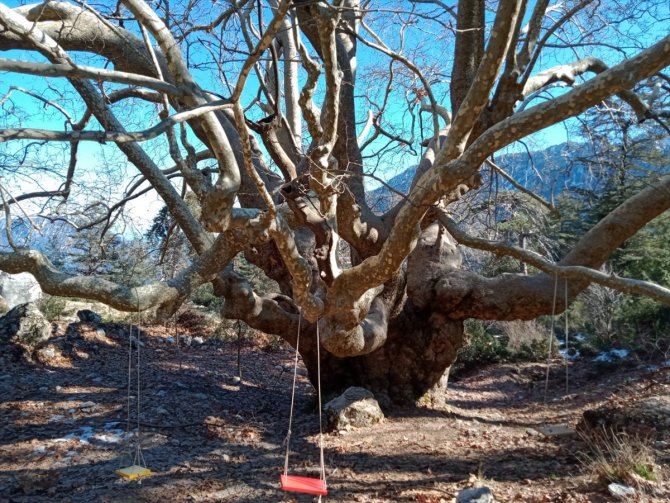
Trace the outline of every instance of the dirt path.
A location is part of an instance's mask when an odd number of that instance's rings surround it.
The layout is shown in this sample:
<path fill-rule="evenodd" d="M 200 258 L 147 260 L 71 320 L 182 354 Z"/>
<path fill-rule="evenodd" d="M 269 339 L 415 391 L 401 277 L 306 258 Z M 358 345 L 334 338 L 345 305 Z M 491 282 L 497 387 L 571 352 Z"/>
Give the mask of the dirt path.
<path fill-rule="evenodd" d="M 50 365 L 11 362 L 8 355 L 0 360 L 0 502 L 308 502 L 312 497 L 287 495 L 278 490 L 278 477 L 282 469 L 290 394 L 292 353 L 284 348 L 270 353 L 247 343 L 242 352 L 244 385 L 235 383 L 237 345 L 214 341 L 178 349 L 161 328 L 152 328 L 143 349 L 142 416 L 143 453 L 154 474 L 138 483 L 121 479 L 113 471 L 129 463 L 125 435 L 127 412 L 127 352 L 124 328 L 117 325 L 94 327 L 72 323 L 65 334 L 72 351 L 50 361 Z M 501 365 L 453 384 L 448 395 L 450 406 L 444 410 L 417 409 L 393 411 L 380 427 L 328 434 L 324 438 L 330 495 L 324 501 L 353 502 L 450 502 L 459 490 L 481 482 L 490 486 L 499 501 L 556 502 L 610 501 L 582 472 L 575 453 L 585 447 L 577 437 L 546 437 L 528 432 L 528 428 L 546 423 L 576 424 L 584 410 L 612 399 L 624 400 L 643 391 L 652 394 L 657 386 L 668 386 L 668 372 L 645 374 L 640 370 L 620 370 L 615 374 L 597 374 L 592 367 L 582 366 L 571 369 L 571 393 L 565 394 L 563 369 L 557 367 L 551 375 L 547 405 L 543 405 L 544 365 Z M 315 473 L 318 465 L 318 422 L 311 388 L 302 375 L 299 379 L 292 462 L 294 472 L 301 474 Z M 130 404 L 136 406 L 133 388 Z"/>

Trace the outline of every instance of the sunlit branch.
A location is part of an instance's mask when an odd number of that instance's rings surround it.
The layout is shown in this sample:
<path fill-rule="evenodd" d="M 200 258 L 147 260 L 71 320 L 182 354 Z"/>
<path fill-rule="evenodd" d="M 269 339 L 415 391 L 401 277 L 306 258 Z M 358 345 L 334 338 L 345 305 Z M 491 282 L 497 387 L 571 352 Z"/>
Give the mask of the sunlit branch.
<path fill-rule="evenodd" d="M 487 47 L 472 84 L 453 118 L 446 142 L 436 156 L 435 164 L 441 164 L 454 158 L 464 151 L 466 144 L 483 108 L 487 103 L 505 57 L 516 22 L 521 4 L 521 0 L 501 0 L 498 9 Z"/>
<path fill-rule="evenodd" d="M 0 71 L 4 71 L 46 77 L 63 77 L 95 80 L 99 82 L 112 82 L 140 86 L 159 91 L 177 97 L 185 96 L 185 91 L 174 85 L 159 79 L 141 75 L 78 65 L 74 66 L 66 64 L 53 64 L 23 61 L 19 60 L 0 58 Z"/>
<path fill-rule="evenodd" d="M 11 140 L 28 139 L 55 141 L 93 141 L 101 143 L 112 142 L 119 143 L 142 142 L 155 138 L 162 134 L 169 128 L 177 124 L 197 118 L 208 113 L 233 107 L 228 100 L 219 100 L 177 113 L 159 122 L 155 125 L 145 130 L 136 132 L 106 131 L 58 131 L 29 128 L 16 128 L 0 129 L 0 143 Z"/>
<path fill-rule="evenodd" d="M 587 72 L 592 72 L 598 74 L 607 70 L 608 66 L 603 62 L 597 58 L 589 57 L 566 65 L 562 65 L 548 69 L 528 79 L 522 91 L 523 98 L 527 97 L 545 87 L 557 82 L 564 82 L 569 85 L 574 85 L 577 77 Z M 649 117 L 649 111 L 647 106 L 635 93 L 627 89 L 618 93 L 619 97 L 631 106 L 636 114 L 639 121 L 641 122 Z"/>
<path fill-rule="evenodd" d="M 642 280 L 626 278 L 582 266 L 570 266 L 557 264 L 530 250 L 525 249 L 502 242 L 473 237 L 462 231 L 456 223 L 441 210 L 437 209 L 438 219 L 459 243 L 468 247 L 491 252 L 497 255 L 510 256 L 531 265 L 544 272 L 549 274 L 572 279 L 580 283 L 586 281 L 603 285 L 625 293 L 633 293 L 646 296 L 665 304 L 670 305 L 670 290 L 662 286 Z"/>

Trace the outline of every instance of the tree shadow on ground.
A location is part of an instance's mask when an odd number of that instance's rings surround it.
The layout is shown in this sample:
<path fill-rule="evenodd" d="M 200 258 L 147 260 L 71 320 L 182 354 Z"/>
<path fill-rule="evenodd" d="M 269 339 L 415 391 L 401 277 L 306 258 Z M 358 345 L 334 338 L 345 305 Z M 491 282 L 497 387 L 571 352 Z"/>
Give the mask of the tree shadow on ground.
<path fill-rule="evenodd" d="M 313 502 L 313 496 L 281 493 L 278 478 L 283 469 L 292 380 L 292 353 L 285 349 L 271 354 L 248 344 L 243 347 L 244 385 L 235 384 L 237 350 L 235 344 L 213 341 L 203 345 L 179 349 L 162 341 L 161 335 L 142 336 L 145 342 L 140 393 L 142 397 L 141 418 L 144 457 L 154 474 L 138 482 L 122 480 L 113 471 L 129 464 L 128 445 L 109 443 L 93 435 L 86 444 L 72 438 L 65 442 L 59 441 L 71 434 L 78 438 L 86 427 L 100 433 L 110 422 L 125 430 L 128 382 L 128 351 L 120 334 L 116 345 L 97 345 L 87 359 L 74 360 L 70 369 L 13 363 L 1 371 L 13 378 L 0 380 L 0 411 L 3 417 L 0 435 L 0 500 L 35 503 L 56 501 L 93 502 L 233 501 L 242 503 L 282 501 Z M 485 475 L 502 481 L 535 480 L 556 476 L 562 466 L 574 466 L 574 457 L 558 465 L 555 459 L 531 446 L 455 455 L 448 446 L 411 447 L 413 442 L 383 443 L 385 453 L 376 446 L 352 453 L 348 439 L 330 435 L 326 456 L 331 501 L 350 501 L 365 497 L 372 501 L 404 501 L 404 493 L 411 490 L 433 490 L 437 485 L 462 481 L 483 468 Z M 314 408 L 314 393 L 306 378 L 299 375 L 291 447 L 291 474 L 318 476 L 319 454 L 317 442 L 318 416 Z M 392 411 L 391 421 L 421 417 L 449 428 L 455 419 L 472 421 L 475 416 L 430 409 L 399 409 Z M 87 414 L 80 410 L 81 402 L 94 401 L 97 409 Z M 531 462 L 533 468 L 522 473 L 515 466 Z M 525 426 L 524 422 L 509 421 L 510 426 Z M 131 385 L 131 396 L 137 392 Z"/>
<path fill-rule="evenodd" d="M 4 419 L 0 431 L 0 498 L 10 498 L 14 501 L 53 501 L 57 494 L 58 500 L 91 501 L 135 495 L 138 501 L 145 497 L 158 501 L 160 489 L 191 479 L 215 482 L 213 492 L 229 490 L 230 481 L 245 485 L 247 491 L 277 491 L 279 471 L 283 465 L 282 439 L 286 433 L 291 375 L 272 364 L 276 358 L 251 346 L 245 347 L 243 353 L 247 366 L 242 386 L 232 381 L 235 355 L 226 344 L 214 342 L 198 347 L 177 350 L 156 338 L 142 337 L 147 344 L 140 391 L 142 402 L 140 418 L 145 458 L 155 474 L 142 480 L 142 485 L 121 480 L 113 471 L 130 463 L 123 444 L 106 442 L 95 436 L 82 440 L 82 432 L 105 433 L 105 424 L 125 429 L 128 384 L 127 351 L 124 344 L 89 346 L 86 359 L 73 360 L 69 369 L 10 361 L 1 372 L 12 377 L 0 380 L 0 411 Z M 301 437 L 314 433 L 312 413 L 296 418 L 292 443 L 297 449 L 309 444 Z M 295 397 L 300 409 L 310 400 L 311 391 L 302 382 Z M 81 408 L 82 402 L 95 402 L 94 410 L 85 414 Z M 135 405 L 136 388 L 131 386 L 131 408 Z M 131 420 L 131 431 L 136 426 L 134 416 Z M 78 337 L 72 329 L 69 337 Z M 243 501 L 236 497 L 230 501 Z"/>

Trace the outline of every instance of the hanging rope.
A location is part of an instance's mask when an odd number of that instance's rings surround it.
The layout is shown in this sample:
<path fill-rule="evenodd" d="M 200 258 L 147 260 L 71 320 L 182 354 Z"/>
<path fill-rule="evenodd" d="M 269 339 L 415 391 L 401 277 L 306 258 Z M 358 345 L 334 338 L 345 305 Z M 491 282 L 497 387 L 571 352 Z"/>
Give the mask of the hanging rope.
<path fill-rule="evenodd" d="M 280 477 L 282 489 L 287 491 L 308 493 L 318 495 L 318 502 L 321 502 L 321 496 L 327 494 L 327 488 L 325 470 L 325 462 L 323 442 L 322 404 L 321 381 L 320 352 L 320 340 L 318 319 L 316 325 L 316 341 L 317 347 L 316 351 L 317 361 L 317 387 L 319 418 L 319 438 L 320 460 L 320 478 L 314 478 L 294 476 L 289 476 L 288 472 L 290 452 L 290 442 L 292 431 L 293 414 L 295 402 L 295 394 L 297 379 L 297 373 L 300 343 L 301 322 L 302 318 L 301 312 L 299 310 L 298 331 L 296 341 L 293 378 L 288 431 L 285 439 L 286 447 L 284 470 L 282 477 Z"/>
<path fill-rule="evenodd" d="M 179 369 L 182 370 L 183 368 L 184 355 L 181 349 L 181 336 L 178 329 L 178 308 L 174 315 L 174 336 L 175 344 L 177 352 L 179 364 Z"/>
<path fill-rule="evenodd" d="M 564 337 L 565 353 L 565 394 L 569 393 L 569 319 L 568 306 L 569 298 L 568 279 L 565 277 L 564 294 L 565 309 L 564 313 L 565 333 Z M 554 291 L 553 296 L 551 326 L 550 330 L 549 347 L 546 368 L 544 395 L 544 403 L 546 406 L 547 400 L 548 386 L 551 360 L 553 340 L 555 333 L 555 317 L 557 298 L 558 278 L 555 273 Z"/>
<path fill-rule="evenodd" d="M 567 395 L 569 392 L 569 335 L 568 304 L 568 280 L 566 276 L 565 281 L 565 311 L 564 315 L 565 321 L 565 391 Z"/>
<path fill-rule="evenodd" d="M 132 466 L 118 470 L 118 474 L 127 478 L 132 479 L 138 478 L 152 473 L 147 469 L 141 445 L 141 422 L 140 418 L 141 408 L 141 334 L 141 328 L 142 322 L 139 296 L 136 288 L 135 290 L 137 301 L 137 322 L 135 343 L 136 345 L 136 360 L 135 364 L 136 368 L 136 415 L 135 438 L 134 446 L 132 445 L 131 436 L 131 403 L 133 348 L 133 329 L 132 320 L 129 320 L 128 335 L 128 367 L 127 406 L 126 437 L 128 440 L 128 453 Z"/>
<path fill-rule="evenodd" d="M 557 274 L 554 274 L 555 279 L 553 296 L 551 324 L 549 337 L 548 352 L 546 367 L 545 383 L 544 390 L 544 405 L 548 404 L 547 403 L 547 399 L 549 376 L 550 372 L 551 360 L 553 348 L 553 343 L 555 328 L 555 318 L 557 295 L 558 282 L 558 278 Z"/>
<path fill-rule="evenodd" d="M 140 308 L 140 299 L 135 288 L 137 300 L 137 308 L 138 318 L 136 344 L 136 354 L 137 358 L 136 363 L 136 383 L 137 387 L 136 391 L 137 395 L 136 422 L 136 444 L 135 455 L 132 463 L 135 465 L 145 466 L 145 462 L 141 446 L 141 424 L 140 420 L 141 406 L 141 384 L 140 380 L 141 374 L 141 332 L 142 320 Z"/>
<path fill-rule="evenodd" d="M 127 446 L 129 447 L 129 455 L 132 462 L 133 455 L 130 441 L 131 407 L 131 395 L 132 373 L 132 319 L 129 317 L 128 328 L 128 360 L 127 383 L 127 408 L 126 431 Z"/>
<path fill-rule="evenodd" d="M 241 320 L 238 320 L 237 355 L 237 364 L 238 376 L 240 387 L 242 384 L 242 375 L 241 356 L 242 334 Z"/>
<path fill-rule="evenodd" d="M 323 441 L 322 411 L 321 373 L 320 362 L 320 345 L 319 324 L 317 319 L 316 328 L 317 361 L 317 390 L 318 400 L 319 422 L 319 434 L 320 456 L 320 461 L 321 479 L 325 482 L 326 478 L 325 471 L 325 465 Z M 319 496 L 319 503 L 321 500 L 321 496 Z"/>
<path fill-rule="evenodd" d="M 290 453 L 290 441 L 292 433 L 292 426 L 295 397 L 295 392 L 296 386 L 300 338 L 301 326 L 301 311 L 299 311 L 298 329 L 295 349 L 294 368 L 292 387 L 289 421 L 287 434 L 285 439 L 286 447 L 284 470 L 284 475 L 287 476 L 288 474 L 289 459 Z"/>

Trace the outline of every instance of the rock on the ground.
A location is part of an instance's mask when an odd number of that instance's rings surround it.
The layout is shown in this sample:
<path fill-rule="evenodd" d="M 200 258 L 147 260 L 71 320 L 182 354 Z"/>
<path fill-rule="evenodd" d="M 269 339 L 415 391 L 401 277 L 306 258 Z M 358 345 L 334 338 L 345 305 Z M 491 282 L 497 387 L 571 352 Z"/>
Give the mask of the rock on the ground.
<path fill-rule="evenodd" d="M 373 394 L 367 389 L 359 387 L 350 387 L 343 394 L 327 403 L 324 408 L 329 420 L 331 427 L 335 430 L 339 430 L 346 429 L 350 427 L 364 427 L 373 425 L 383 420 L 384 415 L 378 403 L 375 399 Z"/>
<path fill-rule="evenodd" d="M 583 413 L 583 418 L 578 427 L 610 431 L 625 430 L 632 434 L 643 437 L 653 434 L 664 436 L 670 431 L 670 395 L 658 395 L 642 399 L 626 407 L 604 407 L 588 410 Z"/>
<path fill-rule="evenodd" d="M 659 395 L 640 400 L 632 410 L 632 414 L 637 420 L 647 424 L 651 424 L 658 428 L 666 430 L 670 428 L 670 395 Z"/>
<path fill-rule="evenodd" d="M 132 346 L 132 347 L 137 348 L 138 344 L 140 347 L 144 347 L 145 346 L 144 342 L 140 341 L 134 336 L 131 335 L 130 338 L 130 342 Z"/>
<path fill-rule="evenodd" d="M 9 274 L 0 270 L 0 294 L 7 302 L 9 308 L 15 307 L 21 304 L 28 303 L 32 303 L 40 300 L 42 296 L 42 292 L 39 285 L 36 280 L 31 274 L 27 273 Z"/>
<path fill-rule="evenodd" d="M 21 344 L 34 348 L 46 341 L 52 336 L 52 325 L 39 310 L 35 304 L 31 303 L 27 303 L 16 306 L 0 319 L 0 343 Z"/>
<path fill-rule="evenodd" d="M 631 497 L 635 495 L 636 491 L 634 488 L 620 484 L 616 483 L 610 483 L 608 486 L 608 490 L 611 495 L 618 498 L 627 500 Z"/>
<path fill-rule="evenodd" d="M 494 501 L 493 495 L 491 490 L 487 487 L 478 487 L 463 490 L 459 492 L 456 498 L 456 503 L 493 503 Z"/>
<path fill-rule="evenodd" d="M 97 404 L 96 403 L 91 401 L 86 401 L 88 402 L 81 403 L 79 407 L 82 412 L 89 413 L 93 412 L 97 408 Z"/>
<path fill-rule="evenodd" d="M 42 364 L 49 365 L 56 360 L 63 357 L 61 349 L 58 345 L 52 344 L 50 343 L 38 349 L 33 353 L 33 357 Z"/>
<path fill-rule="evenodd" d="M 99 324 L 102 323 L 102 317 L 97 313 L 88 309 L 78 310 L 77 315 L 80 321 L 83 323 Z"/>

